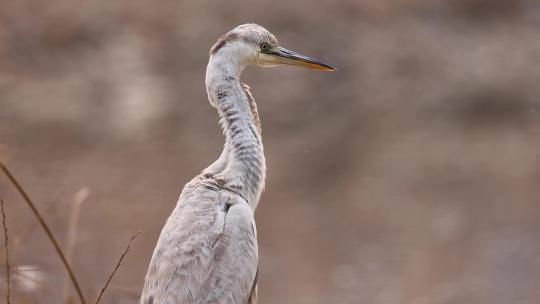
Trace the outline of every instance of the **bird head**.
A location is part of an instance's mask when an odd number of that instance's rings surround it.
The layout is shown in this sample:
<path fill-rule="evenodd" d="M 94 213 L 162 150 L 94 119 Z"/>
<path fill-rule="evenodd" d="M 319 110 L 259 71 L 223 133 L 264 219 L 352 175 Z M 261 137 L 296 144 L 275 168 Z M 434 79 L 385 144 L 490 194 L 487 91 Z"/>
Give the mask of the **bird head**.
<path fill-rule="evenodd" d="M 274 35 L 264 28 L 255 24 L 245 24 L 237 27 L 221 37 L 218 40 L 211 49 L 210 56 L 223 56 L 244 65 L 257 65 L 267 67 L 281 65 L 290 65 L 309 68 L 316 70 L 327 71 L 335 71 L 336 69 L 316 59 L 289 50 L 278 45 L 278 42 Z"/>

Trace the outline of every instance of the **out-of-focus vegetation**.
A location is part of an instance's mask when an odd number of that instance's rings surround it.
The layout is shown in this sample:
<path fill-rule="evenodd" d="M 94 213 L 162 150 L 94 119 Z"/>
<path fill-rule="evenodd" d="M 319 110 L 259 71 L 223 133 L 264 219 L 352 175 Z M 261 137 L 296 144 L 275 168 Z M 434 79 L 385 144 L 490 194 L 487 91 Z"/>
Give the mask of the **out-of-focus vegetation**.
<path fill-rule="evenodd" d="M 185 182 L 218 157 L 223 141 L 215 111 L 207 102 L 203 77 L 210 47 L 220 35 L 241 23 L 255 22 L 275 33 L 281 44 L 338 66 L 338 73 L 320 73 L 286 67 L 272 69 L 248 68 L 242 78 L 250 85 L 261 112 L 268 168 L 267 188 L 257 211 L 260 253 L 260 303 L 489 304 L 531 304 L 540 302 L 540 5 L 534 0 L 469 0 L 211 1 L 29 1 L 0 2 L 0 153 L 33 197 L 64 246 L 72 246 L 73 265 L 89 300 L 96 296 L 132 233 L 142 230 L 101 303 L 133 303 L 138 295 L 156 239 Z M 15 191 L 2 176 L 0 180 L 0 197 L 6 200 L 13 274 L 12 303 L 61 303 L 67 278 L 52 248 Z M 88 196 L 81 205 L 74 244 L 68 244 L 72 209 L 82 188 Z M 0 288 L 5 288 L 4 271 Z"/>

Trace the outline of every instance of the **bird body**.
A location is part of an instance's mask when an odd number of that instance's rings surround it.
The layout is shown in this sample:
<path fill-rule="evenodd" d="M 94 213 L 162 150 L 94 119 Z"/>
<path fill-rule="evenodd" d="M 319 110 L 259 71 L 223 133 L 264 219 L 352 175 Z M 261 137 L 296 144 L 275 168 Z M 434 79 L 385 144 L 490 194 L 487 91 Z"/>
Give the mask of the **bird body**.
<path fill-rule="evenodd" d="M 153 254 L 146 277 L 140 304 L 185 304 L 222 303 L 233 304 L 256 303 L 257 292 L 258 256 L 257 236 L 254 213 L 264 187 L 266 168 L 261 135 L 261 127 L 256 105 L 247 85 L 240 83 L 240 75 L 245 66 L 252 64 L 267 66 L 286 63 L 307 66 L 321 69 L 330 67 L 310 58 L 292 52 L 279 55 L 270 55 L 270 50 L 276 52 L 286 49 L 278 48 L 276 38 L 265 29 L 255 24 L 247 24 L 238 27 L 221 37 L 212 48 L 206 74 L 206 86 L 210 102 L 218 111 L 222 128 L 226 139 L 223 151 L 217 161 L 204 170 L 184 187 L 176 206 L 163 228 Z M 291 54 L 296 55 L 297 59 L 286 58 Z"/>

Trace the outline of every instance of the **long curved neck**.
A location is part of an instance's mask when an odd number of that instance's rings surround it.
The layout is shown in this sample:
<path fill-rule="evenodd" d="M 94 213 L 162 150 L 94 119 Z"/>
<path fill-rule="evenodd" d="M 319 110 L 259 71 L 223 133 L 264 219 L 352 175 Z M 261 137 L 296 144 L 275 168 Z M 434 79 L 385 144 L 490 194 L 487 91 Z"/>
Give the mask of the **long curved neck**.
<path fill-rule="evenodd" d="M 211 56 L 207 69 L 206 78 L 207 91 L 211 104 L 217 108 L 220 116 L 220 122 L 226 139 L 224 149 L 219 159 L 202 173 L 212 176 L 221 183 L 223 188 L 236 193 L 245 198 L 250 205 L 255 209 L 264 186 L 265 174 L 265 161 L 255 102 L 247 91 L 247 87 L 243 87 L 239 80 L 243 65 L 219 56 Z"/>

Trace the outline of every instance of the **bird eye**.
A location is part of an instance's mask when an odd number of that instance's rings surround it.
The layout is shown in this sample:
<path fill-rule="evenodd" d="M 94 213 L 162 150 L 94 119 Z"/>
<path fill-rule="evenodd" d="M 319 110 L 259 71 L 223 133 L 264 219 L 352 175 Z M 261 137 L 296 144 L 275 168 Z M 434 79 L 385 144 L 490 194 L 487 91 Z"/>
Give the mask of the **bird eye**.
<path fill-rule="evenodd" d="M 265 51 L 269 49 L 270 48 L 269 44 L 265 43 L 262 43 L 260 47 L 261 47 L 261 50 Z"/>

